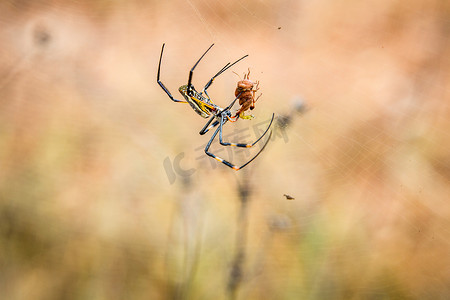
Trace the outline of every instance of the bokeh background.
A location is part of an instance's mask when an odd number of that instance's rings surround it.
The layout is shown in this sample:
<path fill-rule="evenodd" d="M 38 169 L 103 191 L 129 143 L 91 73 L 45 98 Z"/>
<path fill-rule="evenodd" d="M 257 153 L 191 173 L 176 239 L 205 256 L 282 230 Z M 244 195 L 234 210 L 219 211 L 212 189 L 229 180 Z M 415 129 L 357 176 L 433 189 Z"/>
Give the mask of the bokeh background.
<path fill-rule="evenodd" d="M 0 291 L 2 299 L 450 299 L 450 2 L 446 0 L 292 1 L 247 0 L 214 1 L 198 0 L 158 1 L 132 0 L 24 1 L 3 0 L 0 4 Z M 189 69 L 211 43 L 216 43 L 194 73 L 194 83 L 198 89 L 226 63 L 249 53 L 248 57 L 216 80 L 209 92 L 215 103 L 225 107 L 232 99 L 238 76 L 251 69 L 251 79 L 260 80 L 262 97 L 258 100 L 253 119 L 226 125 L 225 135 L 232 141 L 252 140 L 274 111 L 277 117 L 271 141 L 256 161 L 238 173 L 212 161 L 202 153 L 209 136 L 197 135 L 205 121 L 186 105 L 173 103 L 155 82 L 161 44 L 166 43 L 162 67 L 162 82 L 179 98 L 177 87 L 186 83 Z M 239 164 L 256 152 L 241 150 L 231 152 L 215 144 L 212 151 Z"/>

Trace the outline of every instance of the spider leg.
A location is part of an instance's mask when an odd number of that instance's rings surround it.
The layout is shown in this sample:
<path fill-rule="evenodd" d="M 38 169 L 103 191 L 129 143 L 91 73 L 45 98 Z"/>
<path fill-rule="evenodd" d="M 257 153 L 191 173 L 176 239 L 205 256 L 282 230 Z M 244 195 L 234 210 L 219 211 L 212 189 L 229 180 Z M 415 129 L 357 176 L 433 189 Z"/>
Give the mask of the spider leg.
<path fill-rule="evenodd" d="M 239 93 L 235 99 L 223 110 L 223 112 L 225 111 L 229 111 L 233 106 L 234 104 L 239 98 L 242 93 L 243 92 Z"/>
<path fill-rule="evenodd" d="M 273 114 L 269 125 L 264 132 L 255 142 L 251 143 L 234 143 L 224 142 L 222 136 L 222 130 L 220 130 L 219 135 L 219 140 L 221 145 L 226 146 L 231 146 L 240 147 L 249 148 L 253 146 L 259 142 L 266 134 L 269 130 L 273 122 L 274 118 L 274 114 Z M 225 122 L 221 125 L 222 128 L 222 126 Z"/>
<path fill-rule="evenodd" d="M 189 75 L 187 87 L 188 87 L 188 95 L 190 91 L 192 86 L 192 79 L 194 70 L 199 63 L 210 49 L 215 45 L 213 43 L 202 55 L 194 65 L 191 69 Z"/>
<path fill-rule="evenodd" d="M 233 63 L 228 63 L 211 78 L 204 87 L 202 91 L 202 93 L 206 93 L 204 94 L 209 98 L 210 98 L 207 92 L 207 90 L 212 84 L 215 78 L 216 78 L 219 76 L 228 69 L 240 61 L 248 56 L 249 55 L 246 55 L 244 56 Z"/>
<path fill-rule="evenodd" d="M 198 134 L 203 135 L 206 133 L 211 129 L 215 127 L 219 124 L 219 121 L 216 120 L 212 125 L 210 125 L 213 120 L 215 119 L 215 115 L 213 115 L 208 121 Z"/>
<path fill-rule="evenodd" d="M 221 128 L 220 126 L 219 128 L 217 128 L 211 137 L 204 150 L 207 155 L 213 158 L 231 168 L 237 171 L 238 170 L 243 167 L 238 167 L 231 163 L 223 159 L 208 151 L 211 145 L 217 134 Z"/>
<path fill-rule="evenodd" d="M 228 111 L 229 112 L 231 108 L 232 108 L 235 103 L 239 98 L 241 96 L 242 92 L 240 92 L 237 96 L 226 108 L 221 111 L 224 112 Z M 233 122 L 235 122 L 239 119 L 235 117 L 232 117 L 227 114 L 227 116 L 226 116 L 228 121 Z"/>
<path fill-rule="evenodd" d="M 254 160 L 265 148 L 270 140 L 270 139 L 272 135 L 272 131 L 271 131 L 267 139 L 267 140 L 263 146 L 253 158 L 252 158 L 236 170 L 242 169 L 243 168 Z"/>
<path fill-rule="evenodd" d="M 215 119 L 216 115 L 213 115 L 204 126 L 199 133 L 200 135 L 204 135 L 206 133 L 211 129 L 217 126 L 220 122 L 216 120 L 212 125 L 210 125 L 213 120 Z M 223 108 L 222 112 L 227 111 L 229 111 L 236 101 L 238 100 L 241 93 L 239 93 L 237 97 L 224 109 Z M 234 122 L 233 120 L 229 119 L 229 121 Z"/>
<path fill-rule="evenodd" d="M 264 150 L 270 139 L 272 134 L 272 130 L 267 140 L 263 146 L 258 152 L 257 154 L 244 164 L 240 166 L 239 167 L 226 160 L 223 159 L 208 151 L 211 145 L 211 144 L 219 132 L 219 137 L 222 133 L 222 131 L 223 125 L 229 120 L 222 115 L 220 125 L 213 134 L 205 148 L 205 153 L 209 156 L 224 164 L 232 169 L 237 171 L 243 168 L 249 164 L 251 162 Z M 261 137 L 257 140 L 260 141 Z M 273 122 L 273 117 L 272 120 Z M 265 132 L 263 135 L 264 136 Z"/>
<path fill-rule="evenodd" d="M 162 47 L 159 62 L 157 76 L 157 82 L 160 86 L 166 93 L 172 101 L 182 103 L 187 103 L 187 101 L 182 100 L 178 100 L 173 97 L 170 92 L 160 80 L 160 70 L 163 53 L 164 48 L 165 44 L 162 45 Z"/>

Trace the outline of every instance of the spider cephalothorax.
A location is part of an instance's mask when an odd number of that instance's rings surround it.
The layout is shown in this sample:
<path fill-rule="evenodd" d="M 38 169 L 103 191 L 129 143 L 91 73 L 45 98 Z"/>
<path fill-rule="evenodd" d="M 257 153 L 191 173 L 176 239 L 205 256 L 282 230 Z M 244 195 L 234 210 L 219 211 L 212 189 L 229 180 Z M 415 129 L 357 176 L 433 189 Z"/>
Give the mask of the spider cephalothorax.
<path fill-rule="evenodd" d="M 179 87 L 179 91 L 185 100 L 176 100 L 160 80 L 160 71 L 162 58 L 165 44 L 163 44 L 159 61 L 157 76 L 157 82 L 173 102 L 189 103 L 193 110 L 198 114 L 204 118 L 210 118 L 199 133 L 202 135 L 206 133 L 211 129 L 218 126 L 212 135 L 205 148 L 205 153 L 209 156 L 235 170 L 241 169 L 247 165 L 259 155 L 267 144 L 270 138 L 271 134 L 259 152 L 251 159 L 241 166 L 237 166 L 217 156 L 209 151 L 211 144 L 219 133 L 219 141 L 222 146 L 232 146 L 250 148 L 260 141 L 266 134 L 269 130 L 272 124 L 274 117 L 272 113 L 272 118 L 269 125 L 262 135 L 253 143 L 234 143 L 224 142 L 222 137 L 223 125 L 228 121 L 236 121 L 237 118 L 232 117 L 231 110 L 232 107 L 238 99 L 242 112 L 248 109 L 243 110 L 244 106 L 247 107 L 247 102 L 252 101 L 249 105 L 254 107 L 254 96 L 258 88 L 258 83 L 255 88 L 246 86 L 236 94 L 236 97 L 225 109 L 213 103 L 207 92 L 207 90 L 218 76 L 238 62 L 248 56 L 244 56 L 233 63 L 228 63 L 208 81 L 201 92 L 197 92 L 192 83 L 192 79 L 194 70 L 198 64 L 214 44 L 207 49 L 191 69 L 189 74 L 188 83 Z M 244 80 L 248 80 L 248 73 Z M 238 115 L 241 117 L 250 117 Z"/>

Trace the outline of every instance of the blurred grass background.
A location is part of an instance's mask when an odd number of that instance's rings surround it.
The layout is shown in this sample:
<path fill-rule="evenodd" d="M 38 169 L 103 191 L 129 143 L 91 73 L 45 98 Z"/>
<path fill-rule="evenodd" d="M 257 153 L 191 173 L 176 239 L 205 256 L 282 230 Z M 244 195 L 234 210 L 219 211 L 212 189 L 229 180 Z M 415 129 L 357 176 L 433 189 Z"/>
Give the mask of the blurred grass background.
<path fill-rule="evenodd" d="M 450 299 L 450 291 L 450 65 L 450 2 L 445 0 L 377 1 L 214 1 L 190 0 L 168 1 L 7 1 L 0 2 L 0 290 L 2 299 Z M 225 128 L 231 138 L 234 128 L 248 135 L 273 112 L 285 121 L 276 126 L 272 142 L 255 162 L 239 173 L 213 163 L 202 154 L 207 137 L 197 135 L 204 123 L 187 105 L 172 103 L 156 83 L 157 63 L 162 43 L 166 43 L 161 79 L 177 98 L 177 87 L 186 83 L 189 68 L 212 42 L 217 43 L 195 71 L 194 81 L 198 90 L 221 66 L 246 54 L 251 55 L 232 69 L 240 75 L 250 67 L 252 79 L 259 80 L 263 96 L 258 100 L 253 121 L 242 120 Z M 209 93 L 218 105 L 226 106 L 233 98 L 237 77 L 230 71 L 216 80 Z M 232 152 L 235 162 L 247 159 L 243 151 Z M 231 272 L 241 252 L 240 274 Z M 299 101 L 306 107 L 301 114 L 294 111 Z M 282 194 L 289 194 L 296 199 L 288 202 Z M 230 291 L 234 275 L 235 291 Z"/>

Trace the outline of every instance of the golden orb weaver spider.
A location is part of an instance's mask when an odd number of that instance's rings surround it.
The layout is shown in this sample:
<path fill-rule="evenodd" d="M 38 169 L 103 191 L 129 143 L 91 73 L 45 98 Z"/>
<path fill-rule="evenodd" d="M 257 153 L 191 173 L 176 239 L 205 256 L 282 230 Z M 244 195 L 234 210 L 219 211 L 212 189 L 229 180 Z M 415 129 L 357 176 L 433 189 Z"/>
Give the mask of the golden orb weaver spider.
<path fill-rule="evenodd" d="M 213 43 L 202 55 L 190 70 L 187 84 L 179 87 L 179 91 L 185 100 L 178 100 L 174 98 L 170 92 L 160 80 L 160 74 L 161 64 L 165 43 L 162 46 L 159 62 L 157 76 L 157 82 L 172 101 L 182 103 L 189 103 L 193 110 L 203 118 L 210 118 L 198 134 L 203 135 L 213 128 L 219 126 L 212 135 L 204 150 L 206 154 L 227 166 L 237 171 L 245 167 L 251 162 L 263 151 L 270 139 L 272 131 L 270 133 L 265 143 L 255 156 L 241 166 L 237 166 L 228 161 L 221 158 L 210 152 L 209 149 L 217 134 L 219 134 L 219 141 L 222 146 L 231 146 L 249 148 L 258 143 L 266 134 L 269 130 L 274 119 L 274 114 L 273 114 L 269 125 L 261 136 L 254 143 L 236 143 L 224 142 L 222 137 L 223 125 L 228 121 L 232 121 L 232 114 L 230 110 L 241 95 L 242 92 L 238 94 L 234 100 L 224 109 L 213 103 L 208 94 L 207 90 L 218 76 L 237 63 L 248 56 L 247 54 L 233 63 L 228 63 L 213 76 L 199 93 L 194 87 L 192 83 L 193 71 L 206 54 L 214 45 Z"/>

